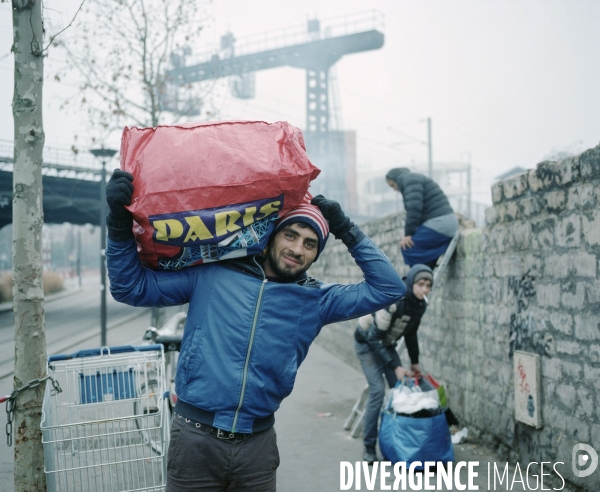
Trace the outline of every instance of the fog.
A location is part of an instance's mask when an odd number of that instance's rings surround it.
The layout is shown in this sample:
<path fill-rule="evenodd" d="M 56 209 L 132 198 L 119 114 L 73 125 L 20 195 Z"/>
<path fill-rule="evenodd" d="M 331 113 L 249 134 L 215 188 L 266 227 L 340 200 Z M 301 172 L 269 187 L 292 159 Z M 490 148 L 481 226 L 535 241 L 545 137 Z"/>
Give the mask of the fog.
<path fill-rule="evenodd" d="M 598 144 L 600 132 L 600 69 L 597 61 L 600 44 L 600 2 L 592 0 L 530 0 L 526 1 L 440 0 L 343 0 L 317 1 L 263 0 L 214 0 L 210 24 L 192 49 L 196 52 L 206 51 L 228 30 L 237 38 L 294 25 L 306 25 L 308 18 L 328 19 L 373 9 L 383 13 L 385 42 L 381 49 L 346 55 L 333 68 L 335 99 L 340 102 L 336 114 L 341 129 L 356 131 L 357 171 L 359 180 L 382 175 L 391 167 L 404 166 L 427 170 L 427 117 L 432 121 L 432 151 L 434 168 L 471 161 L 474 202 L 491 204 L 490 185 L 496 177 L 515 167 L 532 168 L 537 163 L 559 153 L 577 153 Z M 217 84 L 211 101 L 218 119 L 286 120 L 302 129 L 306 126 L 305 70 L 284 66 L 256 72 L 256 98 L 243 100 L 232 97 L 225 82 Z M 77 114 L 59 112 L 61 99 L 74 90 L 75 81 L 54 82 L 52 72 L 62 61 L 51 47 L 47 61 L 44 112 L 47 145 L 69 146 L 85 121 Z M 0 139 L 13 139 L 11 107 L 12 87 L 11 24 L 10 3 L 0 4 L 0 109 L 4 116 L 0 121 Z M 56 25 L 67 24 L 80 2 L 47 0 L 45 14 Z M 119 146 L 118 134 L 107 145 Z"/>

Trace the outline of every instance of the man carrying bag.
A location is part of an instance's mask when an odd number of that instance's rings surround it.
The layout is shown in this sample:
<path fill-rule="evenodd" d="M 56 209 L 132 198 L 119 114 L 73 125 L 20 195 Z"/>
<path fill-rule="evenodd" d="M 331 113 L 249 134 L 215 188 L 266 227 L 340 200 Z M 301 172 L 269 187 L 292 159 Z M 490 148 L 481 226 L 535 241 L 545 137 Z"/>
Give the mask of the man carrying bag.
<path fill-rule="evenodd" d="M 324 325 L 374 312 L 397 301 L 405 292 L 404 284 L 387 258 L 344 213 L 338 203 L 320 196 L 292 210 L 278 220 L 264 254 L 192 266 L 176 271 L 158 271 L 142 267 L 132 231 L 132 216 L 125 206 L 130 204 L 134 184 L 132 175 L 116 170 L 107 186 L 106 195 L 110 210 L 107 219 L 108 232 L 107 263 L 112 295 L 116 300 L 135 306 L 165 306 L 190 303 L 176 377 L 178 398 L 169 449 L 167 491 L 218 490 L 267 492 L 276 490 L 276 470 L 280 462 L 274 429 L 274 414 L 283 399 L 291 393 L 299 366 L 305 358 L 310 345 Z M 306 272 L 325 247 L 329 231 L 345 244 L 363 273 L 364 281 L 352 285 L 326 284 L 307 276 Z"/>

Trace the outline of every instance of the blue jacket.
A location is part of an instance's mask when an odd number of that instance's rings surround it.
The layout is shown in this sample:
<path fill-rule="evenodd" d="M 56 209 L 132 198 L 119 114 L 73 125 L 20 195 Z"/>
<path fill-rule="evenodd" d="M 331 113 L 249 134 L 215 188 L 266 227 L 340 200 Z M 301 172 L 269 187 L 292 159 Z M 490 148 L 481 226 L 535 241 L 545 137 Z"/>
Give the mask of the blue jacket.
<path fill-rule="evenodd" d="M 165 306 L 189 303 L 187 319 L 176 376 L 178 402 L 196 410 L 196 420 L 227 431 L 249 433 L 274 424 L 273 414 L 279 407 L 282 400 L 291 393 L 298 368 L 306 356 L 310 345 L 324 325 L 370 313 L 396 302 L 407 291 L 404 284 L 388 259 L 367 236 L 350 251 L 366 280 L 357 284 L 345 285 L 324 283 L 306 276 L 295 282 L 286 283 L 267 281 L 256 257 L 206 264 L 175 271 L 155 271 L 143 267 L 139 260 L 134 239 L 120 243 L 109 239 L 106 254 L 111 293 L 116 300 L 134 306 Z"/>

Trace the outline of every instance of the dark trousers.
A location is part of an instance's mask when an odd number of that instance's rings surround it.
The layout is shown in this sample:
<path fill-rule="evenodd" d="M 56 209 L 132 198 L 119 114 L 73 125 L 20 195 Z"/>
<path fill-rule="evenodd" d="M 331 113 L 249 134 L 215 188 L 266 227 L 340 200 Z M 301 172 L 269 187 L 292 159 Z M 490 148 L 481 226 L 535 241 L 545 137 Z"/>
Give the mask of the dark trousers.
<path fill-rule="evenodd" d="M 186 423 L 184 418 L 179 418 L 175 415 L 172 426 L 170 443 L 168 453 L 167 492 L 190 491 L 209 491 L 220 492 L 224 491 L 237 492 L 274 492 L 276 488 L 276 470 L 279 465 L 279 456 L 274 428 L 240 439 L 221 439 L 214 435 L 197 428 L 193 422 Z"/>
<path fill-rule="evenodd" d="M 431 267 L 432 263 L 434 267 L 439 257 L 443 255 L 453 238 L 439 233 L 421 224 L 416 230 L 412 237 L 414 245 L 413 247 L 401 251 L 405 264 L 411 267 L 416 264 L 425 264 Z"/>

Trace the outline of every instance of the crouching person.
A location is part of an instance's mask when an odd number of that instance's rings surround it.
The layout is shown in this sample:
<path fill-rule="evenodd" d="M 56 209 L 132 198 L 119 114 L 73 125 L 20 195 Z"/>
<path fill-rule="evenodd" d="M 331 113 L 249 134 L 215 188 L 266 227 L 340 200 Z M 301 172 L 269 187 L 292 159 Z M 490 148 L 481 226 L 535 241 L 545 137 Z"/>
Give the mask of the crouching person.
<path fill-rule="evenodd" d="M 407 377 L 418 376 L 422 374 L 419 362 L 419 349 L 417 333 L 421 319 L 426 309 L 426 298 L 432 287 L 433 277 L 431 268 L 422 264 L 417 264 L 410 269 L 405 280 L 407 289 L 406 296 L 387 308 L 360 318 L 355 334 L 355 350 L 369 386 L 369 394 L 363 421 L 363 435 L 364 447 L 363 460 L 372 463 L 377 460 L 376 450 L 378 431 L 378 421 L 386 390 L 383 375 L 387 381 L 389 387 L 393 387 L 397 381 Z M 397 342 L 403 335 L 411 363 L 410 370 L 403 367 L 396 349 Z"/>
<path fill-rule="evenodd" d="M 190 267 L 177 271 L 153 271 L 140 264 L 132 231 L 132 216 L 125 206 L 130 204 L 134 183 L 131 174 L 116 170 L 107 185 L 106 195 L 110 210 L 107 217 L 108 245 L 106 253 L 111 292 L 116 300 L 135 306 L 165 306 L 189 303 L 176 380 L 178 395 L 168 454 L 167 491 L 225 490 L 266 492 L 276 490 L 276 471 L 279 461 L 274 428 L 274 414 L 283 399 L 291 393 L 299 366 L 306 357 L 309 347 L 324 325 L 375 311 L 396 302 L 406 291 L 404 284 L 385 255 L 345 215 L 338 203 L 319 196 L 279 218 L 264 254 Z M 306 272 L 325 247 L 329 232 L 345 244 L 364 275 L 364 282 L 348 285 L 325 283 L 307 276 Z"/>

